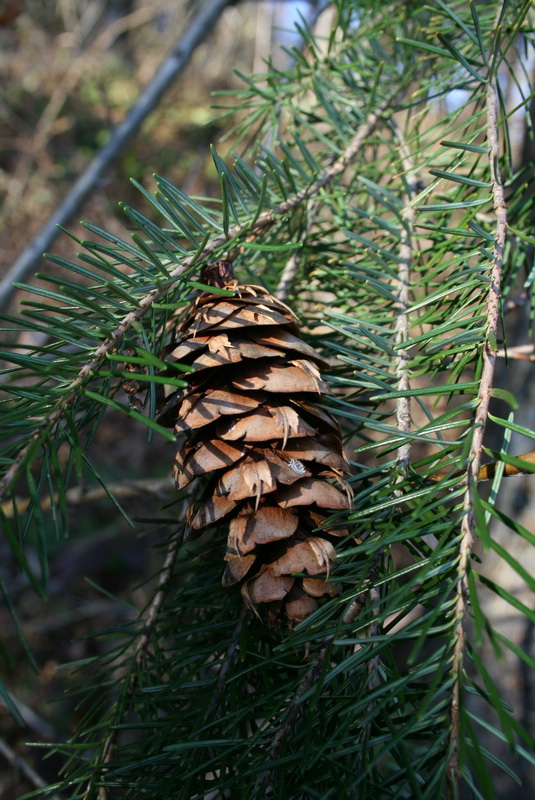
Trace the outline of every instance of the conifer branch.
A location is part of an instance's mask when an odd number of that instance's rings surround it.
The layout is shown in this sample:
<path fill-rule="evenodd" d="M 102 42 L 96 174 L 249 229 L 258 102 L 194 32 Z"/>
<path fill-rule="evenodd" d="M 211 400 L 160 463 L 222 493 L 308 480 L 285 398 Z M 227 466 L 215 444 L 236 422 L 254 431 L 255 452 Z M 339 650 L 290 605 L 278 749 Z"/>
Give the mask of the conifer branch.
<path fill-rule="evenodd" d="M 317 299 L 331 304 L 332 345 L 339 355 L 334 382 L 341 384 L 340 407 L 351 443 L 364 440 L 357 453 L 379 448 L 381 464 L 366 457 L 358 465 L 354 509 L 343 532 L 342 510 L 335 522 L 349 547 L 341 553 L 344 606 L 314 619 L 314 650 L 308 655 L 304 625 L 279 648 L 280 636 L 247 634 L 247 646 L 238 651 L 248 623 L 246 610 L 229 625 L 225 594 L 201 564 L 203 546 L 183 553 L 192 560 L 188 581 L 175 583 L 168 554 L 162 573 L 156 573 L 146 608 L 138 611 L 139 629 L 127 620 L 115 633 L 129 636 L 105 660 L 97 682 L 87 688 L 88 703 L 109 675 L 116 692 L 101 717 L 99 704 L 81 723 L 72 742 L 58 749 L 68 755 L 62 788 L 92 799 L 149 791 L 154 800 L 168 800 L 170 792 L 201 798 L 245 793 L 255 799 L 311 792 L 316 796 L 367 797 L 384 791 L 429 800 L 469 788 L 483 797 L 499 762 L 487 740 L 464 736 L 467 705 L 462 693 L 468 636 L 467 592 L 475 534 L 476 480 L 534 470 L 535 454 L 514 457 L 482 447 L 492 381 L 505 221 L 498 169 L 496 78 L 479 79 L 483 41 L 491 39 L 494 63 L 507 64 L 507 52 L 522 31 L 521 10 L 503 13 L 503 26 L 511 32 L 502 43 L 493 8 L 457 7 L 454 15 L 444 2 L 433 19 L 415 6 L 409 20 L 401 3 L 381 10 L 369 38 L 365 9 L 355 28 L 351 1 L 341 0 L 327 54 L 302 25 L 307 51 L 285 83 L 276 69 L 248 83 L 239 106 L 263 129 L 279 106 L 285 115 L 280 134 L 282 160 L 272 153 L 265 156 L 265 181 L 239 157 L 235 174 L 221 164 L 223 214 L 188 200 L 167 183 L 169 208 L 207 221 L 189 232 L 207 237 L 201 252 L 172 258 L 169 301 L 184 293 L 194 270 L 240 259 L 249 271 L 264 261 L 266 283 L 298 298 L 309 273 L 322 277 Z M 148 333 L 144 353 L 156 348 L 147 322 L 159 330 L 165 319 L 151 293 L 140 312 L 139 299 L 153 283 L 129 302 L 118 295 L 115 330 L 106 346 L 87 328 L 90 352 L 67 359 L 58 392 L 44 411 L 32 396 L 32 425 L 45 426 L 65 392 L 72 395 L 66 422 L 86 419 L 85 389 L 70 382 L 120 377 L 106 365 L 106 347 L 113 349 L 126 331 L 129 341 Z M 360 87 L 397 86 L 399 98 L 414 67 L 419 74 L 399 133 L 391 121 L 395 102 L 379 122 L 360 109 L 379 103 L 374 88 L 363 97 Z M 521 232 L 511 258 L 511 289 L 529 254 L 529 237 L 521 237 L 535 206 L 520 184 L 506 215 L 509 226 Z M 220 422 L 214 414 L 176 460 L 197 459 L 199 442 L 208 447 L 234 429 L 235 420 Z M 501 685 L 486 692 L 507 740 L 524 733 L 500 704 Z M 467 105 L 436 118 L 437 103 L 451 89 L 469 87 L 472 93 Z M 489 206 L 489 171 L 479 139 L 487 89 L 487 133 L 491 156 L 494 215 L 475 210 Z M 251 333 L 232 329 L 223 304 L 224 334 L 232 347 L 243 338 L 256 370 Z M 177 231 L 138 226 L 147 239 L 173 251 Z M 187 627 L 160 646 L 177 604 L 188 611 Z M 418 541 L 427 545 L 408 567 L 384 556 L 391 544 L 418 553 Z M 189 378 L 189 396 L 218 384 L 216 368 Z M 496 232 L 495 254 L 465 252 L 486 229 Z M 418 171 L 436 160 L 445 183 L 427 182 L 420 192 Z M 19 403 L 13 412 L 20 449 L 29 439 Z M 205 482 L 216 498 L 231 485 L 212 473 Z M 300 251 L 281 268 L 284 251 L 300 244 L 310 263 L 298 265 Z M 523 527 L 489 505 L 491 511 L 529 544 Z M 104 361 L 96 376 L 78 370 L 98 352 Z M 227 346 L 216 327 L 207 338 L 208 352 Z M 530 575 L 508 552 L 503 558 L 521 579 Z M 452 497 L 465 506 L 464 522 L 448 512 Z M 472 604 L 475 628 L 487 629 L 483 610 Z M 200 346 L 183 360 L 210 364 Z M 168 394 L 166 425 L 182 399 Z M 281 516 L 299 515 L 310 529 L 306 503 Z M 239 520 L 232 534 L 251 534 L 250 520 Z M 417 402 L 414 398 L 417 374 L 428 380 Z M 316 306 L 304 304 L 305 325 L 316 318 Z M 54 343 L 42 351 L 45 368 L 57 351 Z M 334 435 L 313 427 L 312 435 L 322 444 Z M 305 205 L 321 214 L 319 225 L 304 216 Z M 203 322 L 222 321 L 202 303 Z M 415 456 L 408 440 L 423 454 L 413 482 Z M 511 597 L 511 604 L 524 619 L 530 610 Z M 436 33 L 452 55 L 429 44 Z M 486 666 L 473 662 L 487 691 Z M 295 406 L 293 377 L 287 384 L 289 403 Z M 467 466 L 465 432 L 474 437 Z M 204 527 L 203 501 L 192 510 Z M 68 488 L 60 496 L 62 512 L 72 497 Z M 52 499 L 62 477 L 59 470 L 49 489 Z M 482 291 L 481 268 L 494 283 Z M 224 365 L 220 384 L 235 380 Z M 388 29 L 411 37 L 389 41 Z M 30 362 L 30 375 L 50 379 Z M 272 456 L 272 441 L 255 463 Z M 198 329 L 192 326 L 188 340 L 195 347 Z M 289 552 L 288 538 L 272 550 Z M 429 422 L 420 425 L 416 401 Z M 172 373 L 168 346 L 161 355 Z M 232 476 L 241 490 L 241 465 Z M 54 335 L 61 348 L 63 340 L 59 323 Z M 113 297 L 101 286 L 98 301 Z M 507 430 L 528 430 L 501 420 Z M 232 372 L 240 385 L 240 361 Z M 513 656 L 523 643 L 513 638 Z M 281 532 L 274 512 L 273 532 Z"/>
<path fill-rule="evenodd" d="M 415 194 L 414 161 L 402 129 L 393 119 L 391 123 L 399 146 L 399 154 L 406 185 L 406 204 L 402 212 L 403 224 L 399 248 L 400 260 L 398 269 L 397 294 L 398 300 L 396 322 L 396 344 L 397 352 L 396 367 L 397 389 L 406 392 L 410 390 L 409 354 L 404 344 L 410 341 L 410 325 L 408 311 L 410 300 L 411 271 L 413 258 L 413 242 L 416 213 L 413 201 Z M 411 400 L 410 396 L 403 396 L 396 399 L 396 421 L 398 430 L 410 435 L 412 427 Z M 399 471 L 396 482 L 400 484 L 408 477 L 409 473 L 412 440 L 410 439 L 397 449 L 397 467 Z M 432 534 L 425 534 L 421 538 L 433 549 L 437 547 L 438 539 Z M 399 488 L 395 490 L 396 496 L 402 497 L 403 491 Z"/>
<path fill-rule="evenodd" d="M 476 537 L 474 498 L 479 473 L 485 429 L 488 416 L 496 359 L 496 341 L 499 319 L 503 262 L 507 225 L 507 211 L 504 191 L 499 168 L 498 110 L 499 104 L 497 85 L 497 74 L 488 75 L 486 101 L 487 139 L 494 212 L 496 219 L 496 225 L 490 286 L 487 303 L 487 322 L 482 354 L 482 367 L 478 397 L 478 403 L 473 422 L 473 435 L 465 479 L 464 514 L 461 526 L 461 538 L 457 571 L 455 615 L 455 641 L 452 666 L 453 682 L 451 705 L 450 760 L 448 766 L 449 793 L 451 797 L 456 797 L 459 777 L 460 698 L 465 642 L 465 620 L 467 612 L 468 586 L 468 571 L 472 548 Z M 504 5 L 500 4 L 497 20 Z"/>
<path fill-rule="evenodd" d="M 243 234 L 257 234 L 278 222 L 280 218 L 310 198 L 317 196 L 333 179 L 343 173 L 358 154 L 369 136 L 393 101 L 395 95 L 393 94 L 382 102 L 377 110 L 371 113 L 359 128 L 342 155 L 326 169 L 324 173 L 309 186 L 295 193 L 274 208 L 260 214 L 254 222 L 237 224 L 228 229 L 228 234 L 220 234 L 206 244 L 201 251 L 186 259 L 179 265 L 169 272 L 169 279 L 181 277 L 194 263 L 206 260 L 225 245 L 228 240 Z M 16 478 L 28 455 L 49 436 L 63 416 L 68 407 L 73 404 L 86 382 L 99 367 L 109 353 L 113 351 L 124 336 L 152 308 L 153 304 L 165 295 L 169 288 L 169 283 L 165 287 L 153 289 L 141 299 L 137 307 L 124 316 L 110 337 L 94 351 L 93 357 L 80 370 L 77 375 L 66 388 L 65 393 L 56 406 L 33 433 L 29 442 L 23 446 L 0 482 L 0 499 L 3 498 Z"/>
<path fill-rule="evenodd" d="M 290 257 L 286 263 L 274 295 L 277 299 L 285 301 L 287 299 L 288 293 L 298 272 L 302 259 L 302 255 L 301 250 L 296 250 Z"/>
<path fill-rule="evenodd" d="M 125 678 L 127 686 L 123 686 L 122 695 L 123 700 L 131 697 L 138 683 L 140 667 L 145 655 L 171 580 L 178 551 L 183 539 L 183 531 L 177 531 L 170 539 L 165 558 L 153 598 L 140 619 L 140 635 L 132 650 L 132 657 L 129 663 L 128 674 Z M 84 800 L 88 800 L 97 780 L 101 778 L 102 771 L 112 758 L 119 727 L 111 727 L 102 747 L 99 765 L 94 769 L 83 796 Z M 107 800 L 108 794 L 105 787 L 100 787 L 98 794 L 98 800 Z"/>
<path fill-rule="evenodd" d="M 273 770 L 269 765 L 276 759 L 281 746 L 285 738 L 291 731 L 300 716 L 302 709 L 300 702 L 301 697 L 308 691 L 320 673 L 326 657 L 335 638 L 335 634 L 331 634 L 324 639 L 322 644 L 302 682 L 298 686 L 287 705 L 284 720 L 274 736 L 266 759 L 267 767 L 258 774 L 253 790 L 253 797 L 260 797 L 263 790 L 265 797 L 269 792 L 268 783 Z M 346 610 L 342 618 L 342 624 L 350 624 L 366 604 L 369 589 L 367 588 L 354 599 Z"/>
<path fill-rule="evenodd" d="M 377 649 L 373 644 L 369 644 L 370 650 L 372 654 L 368 662 L 368 680 L 367 689 L 371 695 L 378 685 L 378 672 L 380 664 L 380 655 L 372 652 Z M 370 625 L 368 636 L 372 639 L 378 636 L 380 627 L 377 618 L 379 613 L 380 595 L 378 589 L 372 586 L 370 589 L 369 594 L 374 618 Z M 374 702 L 371 699 L 366 708 L 366 717 L 359 734 L 359 738 L 360 742 L 365 742 L 369 733 L 373 720 L 372 714 Z M 361 749 L 358 756 L 357 767 L 358 772 L 362 769 L 363 755 L 363 749 Z M 381 549 L 380 554 L 384 551 Z"/>

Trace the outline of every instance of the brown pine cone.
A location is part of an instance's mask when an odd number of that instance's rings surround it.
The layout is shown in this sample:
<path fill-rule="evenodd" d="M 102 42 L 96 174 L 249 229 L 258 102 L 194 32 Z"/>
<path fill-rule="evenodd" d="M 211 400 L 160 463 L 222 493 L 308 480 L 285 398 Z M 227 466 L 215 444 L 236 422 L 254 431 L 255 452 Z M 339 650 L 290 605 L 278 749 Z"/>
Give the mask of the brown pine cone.
<path fill-rule="evenodd" d="M 174 424 L 176 432 L 187 432 L 187 439 L 176 455 L 174 470 L 178 490 L 186 487 L 195 477 L 210 476 L 204 499 L 188 510 L 188 536 L 198 535 L 207 527 L 224 519 L 229 525 L 223 585 L 241 584 L 242 595 L 248 605 L 268 604 L 271 618 L 284 612 L 290 624 L 303 620 L 318 606 L 318 598 L 335 594 L 327 579 L 335 557 L 334 540 L 347 532 L 320 527 L 332 511 L 348 509 L 351 495 L 343 475 L 349 471 L 342 449 L 339 424 L 321 405 L 321 398 L 329 389 L 320 377 L 320 368 L 327 365 L 319 353 L 299 338 L 298 321 L 290 309 L 260 286 L 239 286 L 233 281 L 226 286 L 236 292 L 232 298 L 203 292 L 194 300 L 177 329 L 177 341 L 167 348 L 166 361 L 189 364 L 196 370 L 188 376 L 188 388 L 174 393 L 161 409 L 160 422 Z"/>

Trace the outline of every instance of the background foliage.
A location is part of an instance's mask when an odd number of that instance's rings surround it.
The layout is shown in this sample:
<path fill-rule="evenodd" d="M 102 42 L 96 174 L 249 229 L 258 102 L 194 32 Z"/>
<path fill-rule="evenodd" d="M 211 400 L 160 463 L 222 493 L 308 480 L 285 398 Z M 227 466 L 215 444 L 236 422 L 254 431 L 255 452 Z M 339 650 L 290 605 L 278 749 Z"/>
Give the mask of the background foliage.
<path fill-rule="evenodd" d="M 530 709 L 533 534 L 503 489 L 506 472 L 531 469 L 519 456 L 534 437 L 511 382 L 520 312 L 531 320 L 533 256 L 529 110 L 533 67 L 533 18 L 529 3 L 377 3 L 337 0 L 316 36 L 302 19 L 294 50 L 219 98 L 226 140 L 212 152 L 210 198 L 193 196 L 163 167 L 155 192 L 140 167 L 142 198 L 124 207 L 129 232 L 119 231 L 107 212 L 76 241 L 79 258 L 56 251 L 40 281 L 25 289 L 23 315 L 6 316 L 3 420 L 6 433 L 2 513 L 5 538 L 36 596 L 52 595 L 67 571 L 86 605 L 93 602 L 106 617 L 88 639 L 69 646 L 69 698 L 42 737 L 56 740 L 51 762 L 59 772 L 40 796 L 85 797 L 396 797 L 528 797 L 533 786 L 533 724 Z M 301 317 L 304 332 L 331 360 L 332 408 L 343 422 L 353 469 L 354 502 L 334 576 L 342 591 L 293 631 L 273 630 L 242 610 L 240 596 L 220 588 L 222 537 L 181 543 L 184 502 L 166 482 L 174 446 L 154 418 L 166 322 L 193 294 L 200 265 L 230 256 L 238 278 L 282 292 Z M 4 573 L 6 610 L 26 616 L 16 578 Z M 144 409 L 132 408 L 121 386 L 135 376 L 147 390 Z M 5 703 L 16 716 L 23 708 L 9 693 L 14 660 L 5 646 Z M 524 694 L 495 679 L 502 665 L 524 681 Z M 481 458 L 496 462 L 490 488 L 478 484 Z M 491 596 L 506 607 L 505 628 L 492 614 Z M 53 660 L 64 660 L 65 641 L 59 637 Z M 145 428 L 149 442 L 140 444 L 132 431 Z M 78 587 L 81 572 L 93 579 L 86 590 Z M 142 537 L 154 545 L 148 564 Z M 509 345 L 509 374 L 500 366 Z"/>

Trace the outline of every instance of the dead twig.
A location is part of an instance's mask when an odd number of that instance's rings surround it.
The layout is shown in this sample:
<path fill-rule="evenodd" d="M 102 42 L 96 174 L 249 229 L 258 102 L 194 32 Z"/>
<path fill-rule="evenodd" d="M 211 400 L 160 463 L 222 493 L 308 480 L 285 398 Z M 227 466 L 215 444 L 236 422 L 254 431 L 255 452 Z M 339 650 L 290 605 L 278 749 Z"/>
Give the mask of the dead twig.
<path fill-rule="evenodd" d="M 44 788 L 49 785 L 22 757 L 12 750 L 4 739 L 0 739 L 0 753 L 11 766 L 15 770 L 21 772 L 29 783 L 34 787 L 38 789 Z M 58 794 L 48 795 L 51 800 L 62 800 Z"/>
<path fill-rule="evenodd" d="M 108 499 L 110 493 L 116 498 L 121 500 L 142 495 L 159 495 L 167 492 L 175 486 L 171 474 L 162 478 L 133 480 L 108 484 L 105 490 L 101 485 L 88 487 L 82 485 L 73 487 L 65 492 L 64 498 L 67 506 L 74 506 L 87 503 L 92 503 Z M 24 513 L 33 501 L 28 497 L 15 498 L 14 502 L 6 500 L 0 507 L 2 513 L 7 518 L 13 517 L 15 513 Z M 40 505 L 41 510 L 46 511 L 52 507 L 52 498 L 48 496 L 43 499 Z M 54 495 L 54 503 L 58 502 L 58 495 Z"/>
<path fill-rule="evenodd" d="M 535 345 L 531 344 L 526 344 L 505 349 L 501 349 L 496 352 L 496 357 L 509 359 L 531 361 L 535 361 Z"/>
<path fill-rule="evenodd" d="M 527 465 L 525 469 L 519 466 L 515 466 L 511 464 L 504 464 L 503 477 L 512 477 L 520 475 L 533 474 L 533 470 L 529 467 L 535 464 L 535 451 L 531 451 L 526 453 L 514 456 L 518 460 L 523 462 Z M 503 462 L 495 460 L 479 467 L 477 474 L 476 481 L 479 482 L 493 479 L 496 474 L 498 465 Z M 448 478 L 465 475 L 465 470 L 457 470 L 452 472 L 441 471 L 427 477 L 427 481 L 438 482 Z"/>

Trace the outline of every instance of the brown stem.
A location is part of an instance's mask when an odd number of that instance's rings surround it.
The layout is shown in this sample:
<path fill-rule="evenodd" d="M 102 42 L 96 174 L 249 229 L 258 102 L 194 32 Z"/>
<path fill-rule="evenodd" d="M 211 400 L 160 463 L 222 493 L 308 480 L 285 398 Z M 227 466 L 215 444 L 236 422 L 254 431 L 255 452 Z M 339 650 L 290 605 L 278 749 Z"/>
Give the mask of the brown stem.
<path fill-rule="evenodd" d="M 515 458 L 526 463 L 526 469 L 509 464 L 504 464 L 504 468 L 503 473 L 504 477 L 509 477 L 528 474 L 533 474 L 533 470 L 529 469 L 528 465 L 535 465 L 535 451 L 532 451 L 515 456 Z M 476 480 L 480 482 L 493 479 L 496 474 L 497 468 L 501 461 L 495 460 L 479 467 Z M 457 470 L 453 472 L 439 472 L 429 476 L 428 480 L 435 482 L 441 481 L 445 479 L 465 475 L 465 470 Z"/>
<path fill-rule="evenodd" d="M 473 423 L 473 435 L 465 478 L 464 514 L 461 526 L 461 537 L 457 575 L 455 614 L 455 640 L 452 669 L 454 679 L 451 702 L 450 760 L 448 766 L 449 793 L 451 797 L 457 796 L 459 773 L 460 700 L 465 642 L 465 619 L 467 611 L 469 562 L 475 538 L 474 494 L 479 474 L 481 456 L 493 382 L 496 354 L 495 342 L 498 328 L 502 270 L 507 224 L 507 213 L 503 186 L 499 170 L 498 110 L 497 75 L 488 78 L 486 100 L 487 122 L 487 133 L 494 212 L 496 219 L 496 227 L 490 287 L 487 304 L 487 326 L 482 356 L 483 361 L 478 398 L 478 404 Z"/>
<path fill-rule="evenodd" d="M 413 247 L 412 242 L 415 217 L 415 210 L 412 204 L 413 192 L 411 185 L 414 162 L 402 130 L 392 121 L 394 132 L 398 141 L 400 158 L 407 185 L 407 204 L 402 213 L 404 224 L 402 228 L 399 250 L 400 259 L 397 282 L 396 341 L 397 354 L 396 365 L 397 389 L 404 392 L 410 390 L 410 376 L 408 366 L 408 352 L 403 346 L 409 339 L 409 319 L 407 311 L 410 303 L 410 287 Z M 410 396 L 396 399 L 396 418 L 398 430 L 409 435 L 412 426 Z M 407 476 L 409 467 L 412 441 L 407 441 L 398 448 L 398 467 L 400 471 L 397 482 L 402 482 Z"/>

